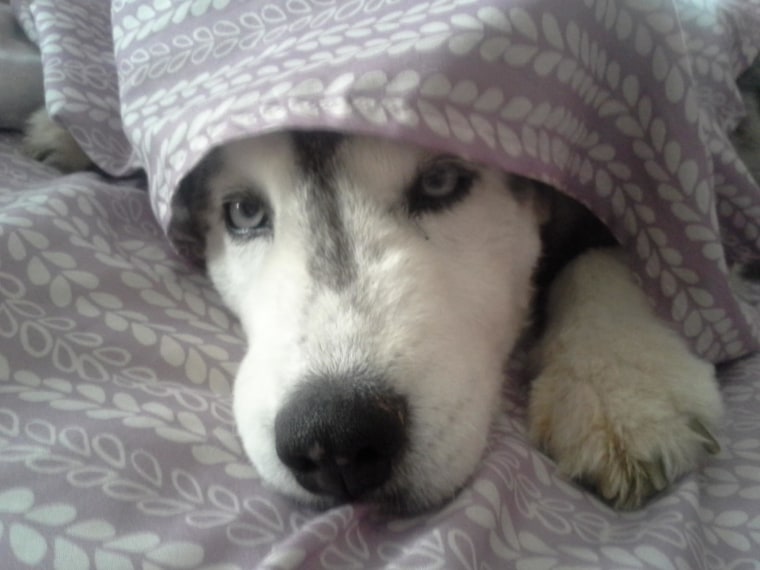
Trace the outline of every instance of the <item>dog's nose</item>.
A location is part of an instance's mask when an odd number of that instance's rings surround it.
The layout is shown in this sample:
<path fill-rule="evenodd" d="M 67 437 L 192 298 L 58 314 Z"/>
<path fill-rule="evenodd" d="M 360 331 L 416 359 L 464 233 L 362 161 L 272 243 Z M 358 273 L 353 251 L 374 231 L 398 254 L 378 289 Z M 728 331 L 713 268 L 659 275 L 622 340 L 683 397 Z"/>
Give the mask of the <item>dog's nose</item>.
<path fill-rule="evenodd" d="M 343 501 L 355 499 L 382 485 L 390 478 L 394 462 L 402 453 L 407 437 L 408 412 L 406 400 L 391 390 L 374 384 L 347 387 L 345 382 L 319 380 L 304 383 L 290 398 L 275 418 L 275 439 L 277 454 L 302 487 L 316 494 L 329 496 Z"/>

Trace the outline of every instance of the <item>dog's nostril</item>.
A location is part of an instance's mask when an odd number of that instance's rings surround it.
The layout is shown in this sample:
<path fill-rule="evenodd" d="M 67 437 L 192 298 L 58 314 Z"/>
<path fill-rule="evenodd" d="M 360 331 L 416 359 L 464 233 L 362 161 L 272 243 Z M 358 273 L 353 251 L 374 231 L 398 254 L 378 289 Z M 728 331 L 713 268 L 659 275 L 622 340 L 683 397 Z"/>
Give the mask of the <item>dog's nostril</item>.
<path fill-rule="evenodd" d="M 380 486 L 390 478 L 394 464 L 401 455 L 407 436 L 407 406 L 404 398 L 375 383 L 352 387 L 335 379 L 306 382 L 289 400 L 287 404 L 277 415 L 275 422 L 275 441 L 277 454 L 303 487 L 314 493 L 331 496 L 344 500 L 357 498 Z"/>
<path fill-rule="evenodd" d="M 363 447 L 356 453 L 354 461 L 359 464 L 367 464 L 375 461 L 381 456 L 376 449 L 371 447 Z"/>
<path fill-rule="evenodd" d="M 291 469 L 301 472 L 306 473 L 316 470 L 318 466 L 316 462 L 306 457 L 295 456 L 291 460 L 292 465 L 290 465 Z"/>

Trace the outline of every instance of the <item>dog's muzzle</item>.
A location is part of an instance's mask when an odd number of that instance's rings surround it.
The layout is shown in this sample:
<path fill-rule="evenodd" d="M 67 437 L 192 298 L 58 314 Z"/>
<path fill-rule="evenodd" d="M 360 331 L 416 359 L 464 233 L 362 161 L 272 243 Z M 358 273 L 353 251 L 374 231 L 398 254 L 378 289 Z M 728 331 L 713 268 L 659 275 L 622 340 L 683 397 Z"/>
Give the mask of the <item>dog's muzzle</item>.
<path fill-rule="evenodd" d="M 393 468 L 403 454 L 408 434 L 408 408 L 406 399 L 378 382 L 354 384 L 333 379 L 318 379 L 304 382 L 290 397 L 275 418 L 275 441 L 277 454 L 301 486 L 313 493 L 343 501 L 355 500 L 382 486 L 392 476 Z"/>

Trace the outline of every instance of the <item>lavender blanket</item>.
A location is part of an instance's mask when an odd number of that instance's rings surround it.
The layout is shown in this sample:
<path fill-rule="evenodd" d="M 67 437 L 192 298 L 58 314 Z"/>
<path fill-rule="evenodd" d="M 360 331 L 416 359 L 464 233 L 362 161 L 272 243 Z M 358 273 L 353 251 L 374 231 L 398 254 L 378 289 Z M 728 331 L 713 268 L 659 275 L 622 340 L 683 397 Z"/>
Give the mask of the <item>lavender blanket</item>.
<path fill-rule="evenodd" d="M 198 0 L 173 2 L 92 2 L 85 0 L 19 0 L 16 7 L 31 36 L 37 37 L 42 52 L 48 105 L 101 167 L 116 176 L 142 166 L 148 171 L 154 212 L 162 225 L 185 252 L 193 248 L 172 230 L 172 196 L 179 180 L 211 147 L 231 139 L 286 127 L 326 127 L 400 137 L 498 165 L 507 170 L 546 181 L 588 204 L 630 252 L 632 264 L 662 316 L 672 321 L 698 353 L 715 362 L 739 356 L 758 346 L 760 314 L 733 294 L 726 276 L 732 263 L 759 257 L 760 192 L 725 137 L 744 111 L 734 80 L 760 51 L 760 1 L 670 0 L 456 0 L 431 2 L 307 0 L 269 3 Z"/>
<path fill-rule="evenodd" d="M 760 194 L 724 137 L 743 111 L 733 80 L 758 52 L 760 12 L 757 2 L 633 0 L 444 2 L 294 0 L 276 3 L 190 2 L 96 2 L 16 2 L 25 29 L 42 46 L 48 104 L 104 170 L 121 175 L 143 166 L 150 174 L 151 198 L 129 181 L 116 183 L 91 173 L 63 176 L 19 156 L 17 136 L 0 137 L 0 558 L 3 568 L 522 568 L 754 568 L 760 558 L 760 364 L 757 356 L 721 370 L 728 412 L 720 437 L 723 451 L 640 512 L 619 515 L 555 473 L 553 465 L 526 442 L 522 395 L 510 387 L 483 466 L 459 496 L 440 512 L 411 519 L 390 520 L 365 507 L 347 506 L 320 513 L 303 510 L 264 489 L 242 453 L 230 412 L 229 389 L 243 346 L 240 331 L 204 278 L 172 251 L 164 230 L 184 252 L 193 246 L 171 232 L 171 193 L 177 182 L 211 146 L 235 137 L 287 126 L 323 126 L 400 136 L 490 162 L 548 181 L 587 203 L 616 230 L 651 297 L 701 353 L 717 361 L 746 353 L 756 346 L 758 291 L 746 290 L 743 298 L 730 289 L 726 271 L 731 262 L 758 257 Z"/>

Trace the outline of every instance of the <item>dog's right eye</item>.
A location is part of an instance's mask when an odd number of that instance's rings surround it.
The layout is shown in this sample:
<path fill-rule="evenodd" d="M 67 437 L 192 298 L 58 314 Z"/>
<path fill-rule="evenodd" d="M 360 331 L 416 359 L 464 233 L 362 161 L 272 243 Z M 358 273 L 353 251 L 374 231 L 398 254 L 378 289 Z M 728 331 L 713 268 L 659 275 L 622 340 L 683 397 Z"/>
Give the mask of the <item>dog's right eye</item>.
<path fill-rule="evenodd" d="M 270 217 L 265 206 L 258 199 L 248 198 L 232 199 L 224 204 L 224 213 L 226 226 L 231 235 L 237 237 L 253 237 L 271 229 Z"/>
<path fill-rule="evenodd" d="M 413 215 L 438 212 L 450 208 L 466 196 L 477 177 L 477 173 L 454 160 L 446 158 L 441 158 L 426 166 L 408 192 L 408 210 Z"/>

